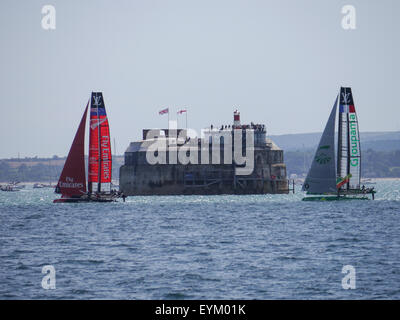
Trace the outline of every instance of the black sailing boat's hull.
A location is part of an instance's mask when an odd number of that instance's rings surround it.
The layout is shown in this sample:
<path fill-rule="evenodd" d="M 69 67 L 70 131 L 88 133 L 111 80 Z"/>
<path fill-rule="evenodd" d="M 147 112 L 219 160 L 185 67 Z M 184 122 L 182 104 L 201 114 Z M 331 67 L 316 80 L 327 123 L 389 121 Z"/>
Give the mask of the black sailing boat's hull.
<path fill-rule="evenodd" d="M 370 200 L 369 196 L 367 195 L 372 195 L 372 200 L 374 200 L 375 194 L 377 192 L 370 188 L 371 189 L 367 189 L 363 190 L 364 189 L 357 190 L 351 189 L 346 192 L 342 192 L 338 194 L 322 194 L 324 195 L 315 194 L 309 195 L 302 199 L 304 201 L 331 201 L 354 200 Z"/>
<path fill-rule="evenodd" d="M 354 196 L 336 196 L 323 195 L 319 196 L 311 196 L 303 198 L 302 201 L 337 201 L 356 200 L 370 200 L 368 197 L 364 196 L 360 197 Z"/>

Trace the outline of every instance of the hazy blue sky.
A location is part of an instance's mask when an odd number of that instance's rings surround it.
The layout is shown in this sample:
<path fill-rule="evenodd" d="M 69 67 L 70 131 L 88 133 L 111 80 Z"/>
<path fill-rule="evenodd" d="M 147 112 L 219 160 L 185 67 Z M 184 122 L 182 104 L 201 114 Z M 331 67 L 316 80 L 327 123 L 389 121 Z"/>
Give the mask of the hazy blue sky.
<path fill-rule="evenodd" d="M 140 137 L 142 127 L 166 127 L 167 117 L 157 115 L 160 109 L 170 106 L 171 118 L 176 118 L 176 109 L 187 105 L 189 125 L 197 130 L 206 126 L 232 123 L 232 110 L 237 107 L 241 112 L 243 122 L 265 123 L 269 134 L 297 133 L 322 131 L 340 85 L 352 86 L 362 131 L 381 131 L 400 130 L 399 78 L 400 66 L 399 61 L 400 1 L 312 0 L 260 1 L 210 0 L 108 1 L 2 0 L 0 4 L 0 67 L 0 157 L 33 156 L 67 155 L 91 90 L 103 91 L 110 122 L 112 138 L 116 137 L 118 153 L 122 153 L 130 142 Z M 56 7 L 56 30 L 46 31 L 41 28 L 42 6 L 50 3 Z M 356 30 L 343 30 L 341 7 L 347 3 L 356 7 Z"/>

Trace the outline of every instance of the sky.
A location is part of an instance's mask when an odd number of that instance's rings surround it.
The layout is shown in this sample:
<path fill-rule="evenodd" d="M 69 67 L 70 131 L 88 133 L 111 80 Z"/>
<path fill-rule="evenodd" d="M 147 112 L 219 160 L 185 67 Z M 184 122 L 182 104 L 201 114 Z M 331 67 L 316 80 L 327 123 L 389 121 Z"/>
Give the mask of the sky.
<path fill-rule="evenodd" d="M 400 131 L 399 77 L 400 37 L 400 0 L 329 0 L 262 0 L 157 0 L 94 0 L 76 1 L 1 0 L 0 5 L 0 158 L 67 155 L 91 91 L 102 91 L 110 123 L 112 144 L 115 138 L 117 154 L 122 154 L 131 141 L 141 138 L 143 128 L 167 127 L 167 116 L 157 114 L 161 109 L 169 107 L 171 119 L 176 119 L 176 112 L 182 108 L 188 108 L 188 126 L 198 131 L 205 127 L 232 123 L 234 110 L 239 109 L 243 123 L 265 123 L 269 135 L 295 133 L 322 132 L 340 86 L 352 86 L 361 131 Z M 342 29 L 342 6 L 351 4 L 356 9 L 356 29 Z M 42 29 L 43 5 L 53 5 L 56 10 L 56 29 L 48 30 Z M 184 116 L 179 116 L 179 124 L 185 127 Z"/>

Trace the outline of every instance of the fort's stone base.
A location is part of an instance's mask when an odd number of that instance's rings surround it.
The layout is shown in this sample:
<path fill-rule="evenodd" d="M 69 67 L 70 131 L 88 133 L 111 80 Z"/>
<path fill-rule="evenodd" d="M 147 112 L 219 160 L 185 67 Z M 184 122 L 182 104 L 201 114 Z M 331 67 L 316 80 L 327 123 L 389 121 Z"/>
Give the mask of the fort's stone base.
<path fill-rule="evenodd" d="M 288 182 L 286 179 L 286 168 L 284 164 L 274 164 L 255 169 L 252 175 L 248 176 L 242 176 L 234 175 L 234 167 L 231 165 L 185 165 L 178 164 L 174 165 L 137 165 L 123 165 L 120 169 L 120 189 L 126 196 L 141 195 L 159 195 L 206 194 L 210 195 L 217 194 L 257 194 L 280 193 L 288 193 Z"/>

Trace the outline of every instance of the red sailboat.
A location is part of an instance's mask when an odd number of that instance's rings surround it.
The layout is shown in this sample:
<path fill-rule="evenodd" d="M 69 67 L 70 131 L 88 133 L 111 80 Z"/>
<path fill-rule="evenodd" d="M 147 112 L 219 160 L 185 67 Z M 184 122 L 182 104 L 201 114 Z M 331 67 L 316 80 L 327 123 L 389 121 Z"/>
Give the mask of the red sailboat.
<path fill-rule="evenodd" d="M 85 127 L 89 102 L 86 107 L 76 134 L 55 190 L 56 193 L 61 193 L 61 198 L 54 200 L 55 203 L 62 202 L 74 202 L 89 201 L 106 202 L 115 201 L 121 194 L 111 189 L 112 160 L 109 125 L 106 112 L 102 92 L 92 92 L 90 103 L 90 125 L 89 148 L 88 171 L 88 191 L 86 187 L 86 178 L 84 156 Z"/>

